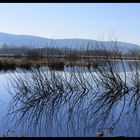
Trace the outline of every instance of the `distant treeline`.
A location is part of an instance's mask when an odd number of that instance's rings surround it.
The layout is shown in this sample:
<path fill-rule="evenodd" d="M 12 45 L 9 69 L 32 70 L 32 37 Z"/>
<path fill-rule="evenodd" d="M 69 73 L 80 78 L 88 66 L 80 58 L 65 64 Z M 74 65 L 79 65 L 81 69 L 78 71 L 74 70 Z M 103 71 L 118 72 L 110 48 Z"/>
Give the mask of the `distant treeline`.
<path fill-rule="evenodd" d="M 96 68 L 105 64 L 101 61 L 110 60 L 111 59 L 132 60 L 136 60 L 136 59 L 140 60 L 140 51 L 136 50 L 130 51 L 128 51 L 128 53 L 121 52 L 117 47 L 112 50 L 107 50 L 103 48 L 105 47 L 99 48 L 94 48 L 84 47 L 78 48 L 56 47 L 36 48 L 32 48 L 25 46 L 16 47 L 12 46 L 12 47 L 5 44 L 1 49 L 0 47 L 0 70 L 5 70 L 5 71 L 10 69 L 14 70 L 18 67 L 19 68 L 30 69 L 33 67 L 38 68 L 42 66 L 47 66 L 50 68 L 48 69 L 63 70 L 65 65 L 66 66 L 71 66 L 69 67 L 78 66 L 82 66 L 90 68 L 92 67 Z"/>
<path fill-rule="evenodd" d="M 42 57 L 53 56 L 66 57 L 72 59 L 74 59 L 78 57 L 99 56 L 113 56 L 111 57 L 119 56 L 120 54 L 124 56 L 130 57 L 134 55 L 140 56 L 140 51 L 134 50 L 127 53 L 123 53 L 116 49 L 111 50 L 107 50 L 103 48 L 89 48 L 88 46 L 79 48 L 74 48 L 62 47 L 64 48 L 59 47 L 55 47 L 37 48 L 31 48 L 30 46 L 26 47 L 28 46 L 13 47 L 15 46 L 10 47 L 6 44 L 4 44 L 0 50 L 0 55 L 14 55 L 23 56 L 31 58 L 36 57 Z"/>

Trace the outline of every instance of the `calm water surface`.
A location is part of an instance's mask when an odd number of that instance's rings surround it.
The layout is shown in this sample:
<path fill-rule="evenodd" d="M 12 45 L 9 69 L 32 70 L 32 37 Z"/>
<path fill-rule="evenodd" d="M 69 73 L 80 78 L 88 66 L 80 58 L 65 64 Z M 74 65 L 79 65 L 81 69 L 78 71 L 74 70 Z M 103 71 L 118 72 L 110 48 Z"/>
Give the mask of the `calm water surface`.
<path fill-rule="evenodd" d="M 106 136 L 140 136 L 139 108 L 135 115 L 133 112 L 128 112 L 129 108 L 127 103 L 129 102 L 129 95 L 126 95 L 125 100 L 125 107 L 124 104 L 124 99 L 122 98 L 116 103 L 112 107 L 109 112 L 106 106 L 109 106 L 104 104 L 97 113 L 95 113 L 96 109 L 101 105 L 102 101 L 95 104 L 95 102 L 100 96 L 93 97 L 95 93 L 94 92 L 98 89 L 87 91 L 80 91 L 80 88 L 73 92 L 71 97 L 67 96 L 68 100 L 66 103 L 62 103 L 65 96 L 58 96 L 55 100 L 54 106 L 50 105 L 54 100 L 55 95 L 50 97 L 50 102 L 46 103 L 44 102 L 43 106 L 37 106 L 36 110 L 38 117 L 36 115 L 32 115 L 35 113 L 34 107 L 29 107 L 29 113 L 28 110 L 26 116 L 19 120 L 18 121 L 20 114 L 20 110 L 14 117 L 11 115 L 7 116 L 7 113 L 12 110 L 11 102 L 14 100 L 8 90 L 14 91 L 12 86 L 9 81 L 14 76 L 13 72 L 8 71 L 6 72 L 1 72 L 0 75 L 0 135 L 2 136 L 6 135 L 7 136 L 23 136 L 21 135 L 30 136 L 96 136 L 96 132 L 103 130 Z M 76 67 L 93 86 L 94 88 L 94 81 L 92 81 L 91 76 L 88 72 L 88 68 L 83 69 Z M 64 71 L 58 71 L 56 72 L 62 76 L 66 74 L 68 79 L 71 77 L 72 73 L 71 68 L 65 67 Z M 19 70 L 15 73 L 21 76 L 24 76 L 22 70 Z M 120 68 L 119 72 L 122 78 L 124 76 L 123 69 L 122 71 Z M 49 72 L 49 68 L 41 68 L 47 73 Z M 93 68 L 90 72 L 94 73 L 94 77 L 97 74 Z M 118 121 L 115 126 L 113 129 L 114 124 L 118 118 Z M 61 95 L 61 92 L 57 93 L 57 92 L 52 94 L 57 94 Z M 67 87 L 65 93 L 69 93 Z M 17 106 L 22 106 L 22 104 L 17 104 Z M 99 95 L 103 93 L 103 89 Z M 127 72 L 129 76 L 129 69 Z M 140 104 L 138 102 L 137 106 Z M 127 65 L 125 68 L 127 69 Z M 57 102 L 57 98 L 59 99 Z M 76 98 L 78 99 L 76 102 Z M 121 113 L 121 117 L 119 117 Z M 30 71 L 27 72 L 30 73 Z"/>

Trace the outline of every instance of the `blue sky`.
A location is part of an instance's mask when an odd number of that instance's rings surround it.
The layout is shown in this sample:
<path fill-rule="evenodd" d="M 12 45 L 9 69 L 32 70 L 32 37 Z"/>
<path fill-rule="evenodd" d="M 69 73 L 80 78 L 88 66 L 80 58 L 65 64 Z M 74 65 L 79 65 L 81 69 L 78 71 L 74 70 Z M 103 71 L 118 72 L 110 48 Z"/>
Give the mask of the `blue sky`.
<path fill-rule="evenodd" d="M 103 4 L 97 3 L 56 3 L 25 3 L 0 3 L 0 32 L 3 32 L 17 34 L 24 34 L 35 35 L 50 38 L 83 38 L 99 40 L 109 40 L 116 37 L 118 40 L 133 43 L 140 43 L 140 4 L 136 3 L 101 3 Z"/>

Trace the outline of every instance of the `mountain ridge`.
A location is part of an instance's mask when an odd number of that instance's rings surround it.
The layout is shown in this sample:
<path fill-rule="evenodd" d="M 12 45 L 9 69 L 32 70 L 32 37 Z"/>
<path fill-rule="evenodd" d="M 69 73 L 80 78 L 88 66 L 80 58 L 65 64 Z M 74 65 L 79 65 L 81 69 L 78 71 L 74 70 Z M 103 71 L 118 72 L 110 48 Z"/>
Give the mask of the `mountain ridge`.
<path fill-rule="evenodd" d="M 39 48 L 46 47 L 62 47 L 75 48 L 80 49 L 82 47 L 87 47 L 88 44 L 89 46 L 90 47 L 95 47 L 96 50 L 98 48 L 103 49 L 102 44 L 105 48 L 106 49 L 113 49 L 114 41 L 101 41 L 89 39 L 72 38 L 54 39 L 48 38 L 32 35 L 21 35 L 8 33 L 0 32 L 0 48 L 5 43 L 9 46 L 18 46 L 16 47 L 26 46 L 31 48 L 34 47 L 41 47 Z M 129 50 L 131 50 L 140 49 L 140 46 L 135 44 L 126 42 L 118 41 L 117 40 L 117 44 L 120 50 L 126 52 Z"/>

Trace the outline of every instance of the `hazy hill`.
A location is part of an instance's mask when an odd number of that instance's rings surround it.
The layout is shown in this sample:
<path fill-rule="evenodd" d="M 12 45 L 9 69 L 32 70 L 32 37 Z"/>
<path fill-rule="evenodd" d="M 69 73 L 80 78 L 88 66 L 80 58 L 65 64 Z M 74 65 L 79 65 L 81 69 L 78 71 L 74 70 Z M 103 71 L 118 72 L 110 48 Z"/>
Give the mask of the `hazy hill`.
<path fill-rule="evenodd" d="M 0 32 L 0 48 L 5 43 L 10 47 L 11 45 L 11 47 L 15 46 L 16 47 L 20 47 L 25 46 L 30 48 L 37 47 L 35 48 L 50 47 L 63 47 L 74 48 L 81 49 L 82 46 L 83 48 L 88 46 L 89 50 L 92 46 L 92 48 L 99 49 L 104 49 L 104 48 L 108 50 L 112 50 L 114 47 L 114 42 L 110 41 L 99 41 L 95 40 L 81 39 L 52 39 L 41 37 L 29 35 L 19 35 L 4 33 Z M 123 42 L 117 42 L 117 45 L 120 50 L 125 52 L 129 50 L 135 50 L 140 49 L 140 46 L 139 46 L 135 44 Z"/>

